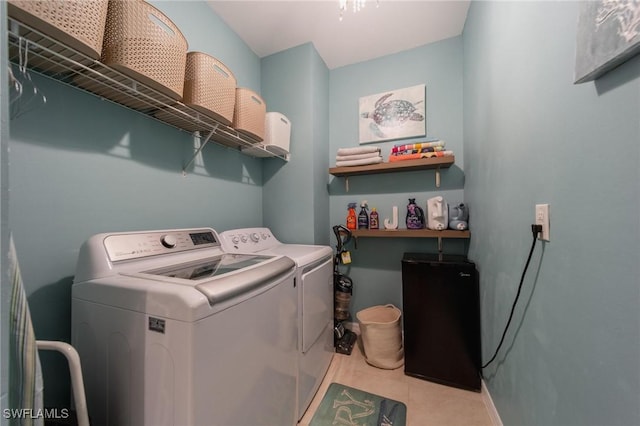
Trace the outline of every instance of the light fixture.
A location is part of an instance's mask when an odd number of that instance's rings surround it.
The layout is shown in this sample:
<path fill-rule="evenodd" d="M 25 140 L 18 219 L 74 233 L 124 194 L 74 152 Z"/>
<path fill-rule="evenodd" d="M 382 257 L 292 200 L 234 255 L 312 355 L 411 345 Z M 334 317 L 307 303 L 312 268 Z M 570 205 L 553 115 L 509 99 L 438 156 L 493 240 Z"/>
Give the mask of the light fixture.
<path fill-rule="evenodd" d="M 349 6 L 349 3 L 352 3 L 352 8 L 354 13 L 358 12 L 366 6 L 366 0 L 339 0 L 339 8 L 340 14 L 339 18 L 341 22 L 342 21 L 344 13 Z M 380 6 L 379 5 L 379 0 L 376 0 L 376 7 Z"/>

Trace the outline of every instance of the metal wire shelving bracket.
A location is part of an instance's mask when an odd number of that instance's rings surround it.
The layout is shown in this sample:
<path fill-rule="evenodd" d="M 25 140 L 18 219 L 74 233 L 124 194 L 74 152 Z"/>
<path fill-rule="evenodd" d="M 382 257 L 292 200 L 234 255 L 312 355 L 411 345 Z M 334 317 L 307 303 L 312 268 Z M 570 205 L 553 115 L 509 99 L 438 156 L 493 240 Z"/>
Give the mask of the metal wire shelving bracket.
<path fill-rule="evenodd" d="M 274 153 L 261 146 L 258 141 L 144 84 L 119 71 L 81 53 L 14 19 L 9 18 L 8 33 L 10 62 L 80 90 L 91 93 L 105 99 L 197 136 L 208 135 L 189 161 L 183 168 L 183 175 L 209 141 L 240 151 L 244 154 L 256 157 L 276 157 L 289 162 L 289 154 Z"/>

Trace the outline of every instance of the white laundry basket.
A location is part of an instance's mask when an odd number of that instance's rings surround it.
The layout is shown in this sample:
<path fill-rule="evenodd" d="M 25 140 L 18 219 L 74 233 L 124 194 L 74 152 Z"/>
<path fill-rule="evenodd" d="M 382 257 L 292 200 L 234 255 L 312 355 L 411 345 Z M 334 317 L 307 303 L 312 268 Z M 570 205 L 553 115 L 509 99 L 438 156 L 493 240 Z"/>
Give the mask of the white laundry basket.
<path fill-rule="evenodd" d="M 359 323 L 363 346 L 367 363 L 376 367 L 384 369 L 394 369 L 398 368 L 404 364 L 404 353 L 402 343 L 401 322 L 401 310 L 391 304 L 375 306 L 357 312 L 356 317 Z"/>

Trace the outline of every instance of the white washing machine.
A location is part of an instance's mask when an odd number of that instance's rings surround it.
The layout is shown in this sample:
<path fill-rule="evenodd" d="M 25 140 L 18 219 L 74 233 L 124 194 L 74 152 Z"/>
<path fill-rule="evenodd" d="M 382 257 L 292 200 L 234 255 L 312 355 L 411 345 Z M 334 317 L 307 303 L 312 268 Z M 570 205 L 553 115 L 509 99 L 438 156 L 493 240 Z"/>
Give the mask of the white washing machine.
<path fill-rule="evenodd" d="M 292 425 L 296 424 L 297 290 L 294 286 L 296 264 L 285 256 L 224 254 L 215 230 L 205 228 L 159 231 L 100 234 L 92 237 L 81 247 L 72 292 L 72 342 L 80 354 L 90 416 L 93 425 L 142 426 L 177 425 L 195 426 L 206 425 Z"/>
<path fill-rule="evenodd" d="M 232 253 L 254 253 L 286 256 L 294 260 L 297 266 L 296 279 L 296 287 L 298 291 L 298 370 L 297 387 L 298 391 L 297 418 L 302 418 L 325 376 L 334 353 L 333 333 L 333 252 L 329 246 L 313 245 L 285 244 L 278 241 L 269 228 L 245 228 L 222 232 L 220 236 L 224 251 Z"/>

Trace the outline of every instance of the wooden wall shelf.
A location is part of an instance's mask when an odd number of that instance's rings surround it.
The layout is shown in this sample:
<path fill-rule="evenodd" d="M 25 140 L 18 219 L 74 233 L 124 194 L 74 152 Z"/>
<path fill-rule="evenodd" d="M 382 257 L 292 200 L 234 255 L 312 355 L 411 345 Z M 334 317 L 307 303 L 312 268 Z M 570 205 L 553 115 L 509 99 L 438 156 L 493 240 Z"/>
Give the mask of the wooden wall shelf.
<path fill-rule="evenodd" d="M 342 167 L 334 167 L 329 169 L 330 174 L 337 177 L 344 177 L 346 190 L 348 191 L 348 180 L 350 176 L 389 173 L 412 171 L 421 170 L 435 169 L 436 173 L 435 180 L 436 187 L 440 187 L 440 168 L 448 168 L 455 163 L 455 156 L 444 157 L 428 158 L 413 160 L 408 160 L 396 162 L 388 162 L 370 165 Z"/>
<path fill-rule="evenodd" d="M 360 166 L 340 167 L 334 167 L 329 169 L 329 173 L 337 177 L 344 177 L 356 175 L 376 174 L 420 170 L 443 168 L 448 168 L 455 163 L 455 156 L 448 157 L 427 158 L 415 160 L 408 160 L 396 162 L 386 162 L 377 164 Z"/>
<path fill-rule="evenodd" d="M 380 237 L 403 238 L 445 238 L 470 239 L 470 231 L 447 230 L 439 231 L 427 229 L 414 230 L 402 229 L 391 230 L 383 229 L 378 230 L 360 229 L 351 231 L 354 237 Z"/>

